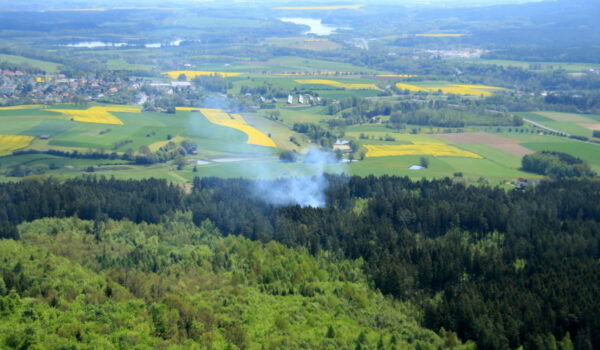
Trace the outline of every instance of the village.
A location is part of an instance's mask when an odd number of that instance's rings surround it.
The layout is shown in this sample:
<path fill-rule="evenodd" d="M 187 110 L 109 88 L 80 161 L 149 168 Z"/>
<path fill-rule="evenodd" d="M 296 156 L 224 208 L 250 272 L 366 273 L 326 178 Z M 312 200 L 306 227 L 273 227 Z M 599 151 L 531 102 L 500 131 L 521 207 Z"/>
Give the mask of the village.
<path fill-rule="evenodd" d="M 5 106 L 29 104 L 43 104 L 50 105 L 66 103 L 85 104 L 92 102 L 97 102 L 121 104 L 132 104 L 150 106 L 164 98 L 170 98 L 185 90 L 196 90 L 195 86 L 190 83 L 182 82 L 171 82 L 153 81 L 142 77 L 132 76 L 121 77 L 116 75 L 95 75 L 91 74 L 84 77 L 71 78 L 62 73 L 54 74 L 38 74 L 24 70 L 0 69 L 0 105 Z M 189 93 L 187 93 L 182 103 L 189 103 Z"/>

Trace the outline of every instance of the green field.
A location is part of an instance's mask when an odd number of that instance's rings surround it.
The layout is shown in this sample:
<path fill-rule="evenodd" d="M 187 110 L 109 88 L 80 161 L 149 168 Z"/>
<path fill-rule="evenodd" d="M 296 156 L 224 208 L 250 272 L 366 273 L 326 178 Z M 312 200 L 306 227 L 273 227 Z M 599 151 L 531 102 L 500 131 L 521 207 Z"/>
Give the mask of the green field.
<path fill-rule="evenodd" d="M 585 126 L 587 124 L 591 125 L 596 124 L 600 124 L 600 116 L 597 115 L 587 114 L 561 113 L 557 112 L 525 112 L 519 113 L 522 117 L 536 122 L 540 124 L 559 131 L 567 133 L 571 135 L 584 136 L 590 138 L 592 137 L 593 131 Z"/>
<path fill-rule="evenodd" d="M 532 62 L 508 60 L 484 59 L 462 59 L 454 61 L 459 61 L 467 63 L 484 64 L 496 65 L 508 67 L 516 67 L 528 70 L 546 72 L 558 70 L 563 70 L 570 73 L 575 73 L 585 71 L 591 68 L 596 68 L 597 65 L 586 63 L 556 62 Z"/>
<path fill-rule="evenodd" d="M 103 150 L 107 152 L 124 152 L 129 149 L 136 151 L 142 146 L 150 146 L 154 144 L 165 144 L 169 137 L 180 142 L 185 139 L 195 142 L 198 147 L 198 154 L 189 160 L 189 175 L 185 171 L 174 173 L 174 167 L 169 163 L 146 167 L 124 164 L 123 160 L 110 161 L 103 159 L 98 160 L 63 158 L 42 154 L 33 154 L 3 157 L 0 162 L 4 168 L 20 165 L 31 167 L 54 164 L 54 168 L 47 173 L 60 176 L 74 176 L 90 166 L 95 166 L 98 174 L 114 175 L 124 178 L 164 177 L 177 182 L 184 182 L 192 179 L 192 166 L 196 160 L 225 159 L 223 163 L 212 163 L 207 171 L 212 174 L 244 176 L 244 171 L 232 171 L 236 166 L 225 162 L 230 159 L 276 159 L 277 149 L 246 144 L 248 136 L 241 131 L 210 123 L 201 113 L 187 112 L 180 112 L 173 114 L 147 112 L 139 113 L 113 113 L 125 124 L 121 125 L 112 125 L 71 121 L 56 113 L 43 110 L 0 110 L 0 124 L 9 126 L 3 129 L 1 133 L 27 135 L 36 137 L 27 149 L 42 151 L 51 150 L 88 152 Z M 277 144 L 284 149 L 298 148 L 288 140 L 294 133 L 283 125 L 256 114 L 247 116 L 247 122 L 265 133 L 270 134 Z M 40 135 L 47 135 L 50 139 L 41 139 Z"/>
<path fill-rule="evenodd" d="M 201 113 L 180 111 L 174 114 L 148 112 L 136 113 L 113 113 L 124 125 L 111 125 L 71 121 L 59 114 L 41 109 L 0 111 L 0 123 L 6 126 L 2 133 L 35 136 L 34 140 L 27 149 L 44 151 L 50 149 L 85 152 L 102 150 L 121 153 L 130 149 L 135 152 L 142 146 L 152 146 L 153 151 L 167 143 L 169 137 L 178 143 L 187 139 L 198 144 L 197 154 L 187 156 L 187 165 L 180 170 L 170 162 L 139 167 L 119 159 L 113 161 L 63 158 L 42 154 L 35 154 L 3 157 L 1 163 L 4 170 L 19 165 L 35 168 L 53 165 L 46 173 L 60 177 L 70 177 L 78 175 L 93 165 L 96 174 L 138 179 L 150 176 L 163 178 L 176 182 L 189 182 L 196 176 L 240 177 L 254 178 L 311 175 L 310 167 L 303 163 L 281 163 L 277 157 L 279 150 L 246 144 L 247 135 L 241 131 L 210 123 Z M 407 169 L 412 165 L 419 164 L 421 156 L 400 156 L 367 158 L 362 161 L 328 166 L 328 171 L 359 175 L 382 175 L 387 174 L 413 177 L 440 178 L 460 173 L 466 181 L 502 184 L 518 177 L 531 177 L 536 175 L 520 171 L 521 161 L 519 157 L 485 144 L 456 144 L 434 136 L 444 129 L 408 125 L 406 129 L 401 131 L 390 129 L 381 124 L 366 124 L 346 127 L 343 139 L 356 141 L 360 145 L 355 158 L 367 150 L 361 145 L 405 145 L 417 142 L 432 142 L 445 143 L 481 155 L 484 159 L 428 156 L 429 168 L 415 171 Z M 269 109 L 243 115 L 247 122 L 273 139 L 280 149 L 302 151 L 311 144 L 308 138 L 291 130 L 295 123 L 316 123 L 329 130 L 326 122 L 330 117 L 325 106 L 318 106 L 294 108 L 278 103 L 275 110 Z M 529 133 L 508 132 L 508 126 L 500 129 L 504 132 L 497 133 L 493 127 L 478 128 L 467 128 L 473 131 L 486 131 L 518 141 L 523 146 L 535 151 L 552 150 L 566 152 L 588 161 L 594 170 L 600 172 L 600 155 L 597 151 L 600 146 L 562 137 Z M 595 121 L 598 116 L 538 112 L 521 114 L 550 127 L 562 126 L 565 130 L 575 130 L 580 121 Z M 271 111 L 279 111 L 278 120 L 268 119 Z M 302 144 L 298 146 L 289 140 L 293 137 Z M 87 108 L 64 105 L 56 108 Z M 420 130 L 418 134 L 409 133 L 414 127 Z M 50 139 L 40 139 L 41 135 L 48 135 Z M 0 172 L 3 180 L 7 171 Z M 360 139 L 361 133 L 368 139 Z"/>
<path fill-rule="evenodd" d="M 106 62 L 106 67 L 111 70 L 151 70 L 152 66 L 144 64 L 131 63 L 126 61 L 123 59 L 111 59 Z"/>
<path fill-rule="evenodd" d="M 32 59 L 20 56 L 4 54 L 0 54 L 0 61 L 17 64 L 24 64 L 29 65 L 33 67 L 38 68 L 48 73 L 57 73 L 60 69 L 61 65 L 56 63 L 34 59 Z"/>

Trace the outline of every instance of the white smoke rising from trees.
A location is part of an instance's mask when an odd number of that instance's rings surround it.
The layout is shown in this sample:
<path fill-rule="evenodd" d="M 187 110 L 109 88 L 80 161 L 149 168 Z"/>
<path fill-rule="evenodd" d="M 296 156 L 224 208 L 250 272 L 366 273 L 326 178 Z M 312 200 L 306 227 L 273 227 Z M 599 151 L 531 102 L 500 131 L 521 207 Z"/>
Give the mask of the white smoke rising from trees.
<path fill-rule="evenodd" d="M 322 151 L 316 148 L 311 148 L 304 156 L 304 167 L 309 171 L 310 175 L 298 172 L 290 177 L 275 179 L 277 180 L 257 180 L 252 189 L 254 195 L 266 202 L 276 205 L 298 205 L 302 207 L 326 207 L 326 191 L 329 185 L 325 175 L 328 165 L 335 164 L 338 166 L 344 166 L 337 162 L 334 153 Z M 263 178 L 270 178 L 267 173 Z"/>

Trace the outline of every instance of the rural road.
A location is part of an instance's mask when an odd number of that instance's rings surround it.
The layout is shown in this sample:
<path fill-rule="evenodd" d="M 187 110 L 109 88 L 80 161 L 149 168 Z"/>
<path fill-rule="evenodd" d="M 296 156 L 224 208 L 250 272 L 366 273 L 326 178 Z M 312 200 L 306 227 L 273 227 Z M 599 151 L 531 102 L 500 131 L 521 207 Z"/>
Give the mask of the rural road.
<path fill-rule="evenodd" d="M 561 134 L 565 134 L 566 136 L 570 136 L 570 134 L 560 131 L 553 129 L 538 123 L 528 119 L 524 118 L 523 119 L 524 121 L 542 129 L 548 130 L 548 131 Z"/>

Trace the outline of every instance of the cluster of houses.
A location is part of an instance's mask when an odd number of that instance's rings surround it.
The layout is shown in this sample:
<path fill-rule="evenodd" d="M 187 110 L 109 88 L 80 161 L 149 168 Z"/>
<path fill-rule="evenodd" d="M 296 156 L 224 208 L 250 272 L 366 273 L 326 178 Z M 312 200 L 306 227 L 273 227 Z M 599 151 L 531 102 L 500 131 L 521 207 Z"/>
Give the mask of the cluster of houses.
<path fill-rule="evenodd" d="M 98 78 L 94 75 L 76 78 L 68 78 L 63 74 L 52 74 L 48 75 L 34 74 L 20 71 L 0 70 L 0 105 L 25 104 L 54 104 L 76 102 L 96 101 L 105 97 L 109 97 L 123 91 L 130 91 L 133 99 L 130 103 L 142 105 L 147 101 L 152 101 L 162 96 L 175 94 L 180 91 L 193 87 L 191 83 L 175 81 L 169 82 L 149 81 L 139 77 L 133 76 L 123 78 L 111 77 Z"/>
<path fill-rule="evenodd" d="M 20 103 L 25 102 L 29 103 L 52 104 L 70 102 L 77 100 L 93 101 L 106 95 L 115 94 L 121 89 L 136 90 L 140 88 L 140 84 L 136 81 L 136 77 L 132 77 L 125 79 L 116 78 L 112 79 L 105 78 L 101 79 L 91 75 L 86 77 L 76 78 L 68 78 L 63 74 L 42 75 L 38 74 L 32 74 L 20 71 L 0 70 L 0 103 L 5 104 Z"/>
<path fill-rule="evenodd" d="M 322 98 L 318 97 L 314 97 L 311 95 L 307 95 L 299 94 L 297 98 L 298 104 L 302 105 L 307 104 L 314 104 L 316 100 L 316 102 L 320 102 Z M 294 96 L 290 94 L 287 99 L 287 104 L 292 105 L 290 104 L 294 104 Z"/>

